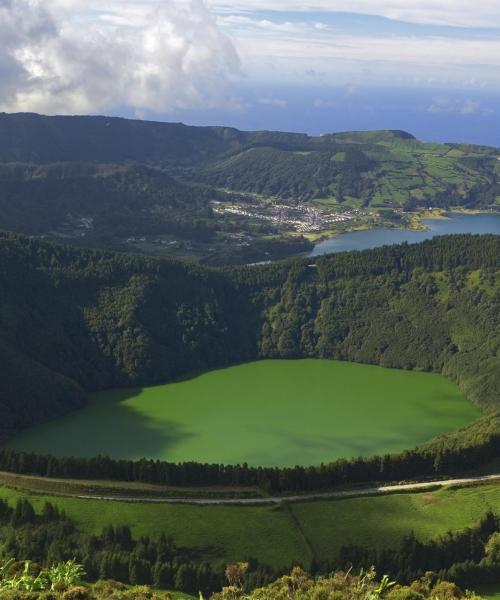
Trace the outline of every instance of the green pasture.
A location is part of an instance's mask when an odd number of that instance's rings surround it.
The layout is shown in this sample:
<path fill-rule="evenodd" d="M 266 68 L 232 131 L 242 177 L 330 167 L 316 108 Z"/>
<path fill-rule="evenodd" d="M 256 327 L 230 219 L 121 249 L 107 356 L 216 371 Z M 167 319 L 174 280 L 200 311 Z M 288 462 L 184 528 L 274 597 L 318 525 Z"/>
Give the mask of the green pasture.
<path fill-rule="evenodd" d="M 401 451 L 428 440 L 440 433 L 455 430 L 478 417 L 480 412 L 463 397 L 455 385 L 437 374 L 385 369 L 381 367 L 326 360 L 286 361 L 276 360 L 256 362 L 210 372 L 185 381 L 145 389 L 108 391 L 94 395 L 86 408 L 25 431 L 9 442 L 15 449 L 66 456 L 94 456 L 100 454 L 132 459 L 146 457 L 177 461 L 289 466 L 318 464 L 342 457 L 366 456 Z"/>
<path fill-rule="evenodd" d="M 372 547 L 393 547 L 412 531 L 419 539 L 426 540 L 476 525 L 488 510 L 500 513 L 500 485 L 491 484 L 459 489 L 444 489 L 434 492 L 409 493 L 326 501 L 287 503 L 276 506 L 215 506 L 148 504 L 76 499 L 46 495 L 29 495 L 0 486 L 0 497 L 12 503 L 21 497 L 28 497 L 38 512 L 46 501 L 56 504 L 74 520 L 82 531 L 99 533 L 106 524 L 129 524 L 135 536 L 148 535 L 155 537 L 162 531 L 171 536 L 179 546 L 196 549 L 199 556 L 215 564 L 220 564 L 257 557 L 261 563 L 284 569 L 298 563 L 308 568 L 313 558 L 335 560 L 341 547 L 350 544 Z"/>
<path fill-rule="evenodd" d="M 335 502 L 327 501 L 315 502 L 314 506 L 304 503 L 289 505 L 301 527 L 303 534 L 310 542 L 315 556 L 334 560 L 343 544 L 353 544 L 368 547 L 384 548 L 395 547 L 403 537 L 412 532 L 421 540 L 428 540 L 444 535 L 449 531 L 458 531 L 475 524 L 489 511 L 500 513 L 500 484 L 453 489 L 443 489 L 433 492 L 399 494 L 343 500 Z"/>

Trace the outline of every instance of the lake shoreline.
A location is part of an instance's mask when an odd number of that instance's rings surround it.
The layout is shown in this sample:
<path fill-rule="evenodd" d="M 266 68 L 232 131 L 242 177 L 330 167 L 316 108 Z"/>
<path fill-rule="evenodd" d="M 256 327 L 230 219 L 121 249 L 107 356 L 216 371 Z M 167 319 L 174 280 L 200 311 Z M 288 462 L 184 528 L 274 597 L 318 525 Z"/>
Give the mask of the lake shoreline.
<path fill-rule="evenodd" d="M 404 243 L 418 243 L 439 235 L 464 234 L 493 234 L 500 235 L 500 212 L 468 209 L 458 207 L 450 210 L 435 209 L 418 213 L 414 227 L 389 227 L 382 225 L 378 227 L 366 227 L 338 233 L 318 242 L 311 253 L 307 254 L 308 258 L 331 253 L 370 249 L 383 246 Z"/>

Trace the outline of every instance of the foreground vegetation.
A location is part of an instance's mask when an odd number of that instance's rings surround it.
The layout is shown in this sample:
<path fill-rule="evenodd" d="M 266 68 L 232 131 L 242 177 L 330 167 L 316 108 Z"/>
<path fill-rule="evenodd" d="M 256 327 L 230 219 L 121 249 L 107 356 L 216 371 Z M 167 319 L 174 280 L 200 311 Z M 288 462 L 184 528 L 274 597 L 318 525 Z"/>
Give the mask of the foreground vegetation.
<path fill-rule="evenodd" d="M 93 585 L 87 585 L 82 581 L 86 574 L 82 566 L 70 560 L 64 563 L 59 563 L 46 568 L 40 568 L 37 564 L 26 560 L 22 565 L 11 559 L 0 563 L 0 594 L 7 600 L 106 600 L 110 599 L 121 600 L 173 600 L 188 599 L 187 595 L 170 592 L 164 593 L 154 590 L 147 586 L 137 586 L 131 587 L 115 581 L 99 581 Z"/>
<path fill-rule="evenodd" d="M 326 577 L 314 578 L 298 567 L 293 569 L 290 574 L 281 578 L 265 587 L 249 593 L 245 591 L 244 579 L 249 563 L 240 563 L 226 567 L 226 575 L 229 585 L 220 592 L 211 596 L 211 600 L 314 600 L 322 599 L 334 600 L 400 600 L 404 599 L 421 600 L 428 598 L 435 600 L 457 600 L 465 596 L 462 590 L 454 584 L 439 580 L 432 572 L 408 586 L 401 586 L 386 576 L 378 580 L 374 569 L 363 570 L 357 575 L 347 572 L 337 572 Z M 79 575 L 84 573 L 68 573 L 68 567 L 72 570 L 80 568 L 72 563 L 62 563 L 45 570 L 40 570 L 34 565 L 26 562 L 24 575 L 11 574 L 16 564 L 8 561 L 0 569 L 0 590 L 4 589 L 4 597 L 13 600 L 174 600 L 175 594 L 156 592 L 146 586 L 129 589 L 125 586 L 113 581 L 101 581 L 91 586 L 82 586 Z M 480 600 L 478 596 L 468 593 L 467 598 Z M 199 600 L 204 600 L 201 592 Z"/>
<path fill-rule="evenodd" d="M 429 598 L 436 600 L 452 600 L 465 597 L 464 591 L 452 583 L 440 580 L 434 574 L 430 573 L 406 586 L 398 585 L 396 581 L 392 581 L 387 575 L 378 580 L 374 569 L 362 570 L 358 575 L 354 575 L 350 572 L 336 572 L 326 577 L 314 578 L 299 568 L 293 569 L 290 575 L 285 576 L 265 587 L 248 594 L 234 580 L 240 565 L 228 567 L 230 579 L 233 584 L 225 589 L 220 593 L 212 596 L 212 600 L 286 600 L 379 600 L 383 598 L 390 600 L 422 600 Z M 468 593 L 467 597 L 473 599 L 479 599 L 475 594 Z"/>

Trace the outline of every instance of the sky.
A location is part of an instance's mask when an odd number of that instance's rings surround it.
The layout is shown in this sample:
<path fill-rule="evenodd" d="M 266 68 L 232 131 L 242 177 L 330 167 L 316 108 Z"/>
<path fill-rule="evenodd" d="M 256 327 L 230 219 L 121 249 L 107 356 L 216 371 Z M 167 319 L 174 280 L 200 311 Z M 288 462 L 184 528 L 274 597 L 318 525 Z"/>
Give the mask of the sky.
<path fill-rule="evenodd" d="M 473 142 L 500 146 L 500 1 L 489 0 L 261 0 L 0 0 L 0 111 L 12 112 L 29 111 L 50 114 L 102 114 L 204 125 L 227 125 L 247 129 L 278 129 L 318 134 L 332 131 L 358 129 L 406 129 L 424 140 Z"/>

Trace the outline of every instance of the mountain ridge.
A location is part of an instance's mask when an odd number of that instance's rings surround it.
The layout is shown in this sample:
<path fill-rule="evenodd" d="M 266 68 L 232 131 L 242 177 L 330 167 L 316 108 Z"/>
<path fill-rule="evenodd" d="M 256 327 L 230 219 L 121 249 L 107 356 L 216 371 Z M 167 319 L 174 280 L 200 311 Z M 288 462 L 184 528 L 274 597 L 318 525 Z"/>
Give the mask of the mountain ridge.
<path fill-rule="evenodd" d="M 160 150 L 166 152 L 165 162 L 172 159 L 171 147 L 161 145 L 158 136 L 169 133 L 177 140 L 180 133 L 190 132 L 197 135 L 196 142 L 215 143 L 214 154 L 218 155 L 249 144 L 278 146 L 284 143 L 306 146 L 314 143 L 324 147 L 328 142 L 355 141 L 359 143 L 365 142 L 364 137 L 398 138 L 409 141 L 419 141 L 414 135 L 403 130 L 379 130 L 330 132 L 317 136 L 301 133 L 270 130 L 240 130 L 234 127 L 220 126 L 199 126 L 189 125 L 179 122 L 153 121 L 101 115 L 56 115 L 52 116 L 35 113 L 0 113 L 0 159 L 3 163 L 7 160 L 25 162 L 50 162 L 74 160 L 79 161 L 91 160 L 91 156 L 81 150 L 73 156 L 66 154 L 57 154 L 57 146 L 53 149 L 54 153 L 32 150 L 30 155 L 22 155 L 22 149 L 17 149 L 21 154 L 14 154 L 8 158 L 1 138 L 13 140 L 14 128 L 27 127 L 32 129 L 33 142 L 42 142 L 35 137 L 43 132 L 42 128 L 56 137 L 53 143 L 63 144 L 62 133 L 79 136 L 79 142 L 93 138 L 95 143 L 85 149 L 94 151 L 99 160 L 111 162 L 125 160 L 137 160 L 137 154 L 120 146 L 127 138 L 118 140 L 115 158 L 110 153 L 109 142 L 104 144 L 101 140 L 120 135 L 145 135 L 143 142 L 149 139 L 160 145 L 150 156 L 142 145 L 139 149 L 144 153 L 140 160 L 152 157 L 158 159 Z M 181 153 L 180 164 L 193 164 L 194 160 L 188 161 L 186 153 Z M 487 148 L 489 147 L 463 143 L 454 146 L 468 145 Z M 191 148 L 197 160 L 202 155 Z M 129 129 L 120 132 L 115 126 Z M 51 125 L 57 125 L 60 129 L 50 128 Z M 103 137 L 98 142 L 97 132 Z M 80 125 L 93 125 L 86 129 Z M 64 146 L 60 145 L 58 149 L 62 152 Z M 179 160 L 179 148 L 175 149 Z M 23 133 L 27 136 L 28 130 Z"/>

